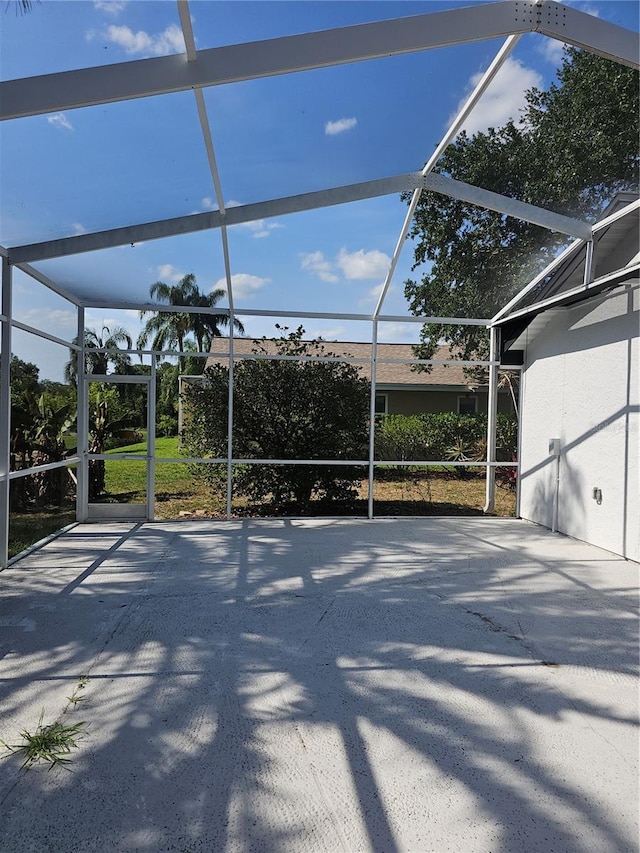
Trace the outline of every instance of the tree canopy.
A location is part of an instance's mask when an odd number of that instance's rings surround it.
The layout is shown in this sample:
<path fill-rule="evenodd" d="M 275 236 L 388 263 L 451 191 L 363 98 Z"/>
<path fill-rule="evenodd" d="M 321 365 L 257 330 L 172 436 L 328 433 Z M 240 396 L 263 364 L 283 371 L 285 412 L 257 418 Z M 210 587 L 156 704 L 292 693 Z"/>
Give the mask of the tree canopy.
<path fill-rule="evenodd" d="M 560 213 L 593 221 L 615 192 L 638 187 L 638 142 L 639 128 L 638 75 L 634 70 L 569 46 L 565 51 L 556 82 L 545 91 L 529 89 L 521 121 L 468 136 L 464 132 L 447 148 L 434 171 L 468 183 Z M 422 193 L 409 236 L 414 240 L 414 269 L 422 274 L 420 279 L 405 281 L 405 292 L 411 312 L 417 316 L 490 317 L 551 260 L 568 238 L 534 225 L 431 192 Z M 416 356 L 430 359 L 440 341 L 448 341 L 454 354 L 466 359 L 487 356 L 487 333 L 483 328 L 424 324 Z"/>

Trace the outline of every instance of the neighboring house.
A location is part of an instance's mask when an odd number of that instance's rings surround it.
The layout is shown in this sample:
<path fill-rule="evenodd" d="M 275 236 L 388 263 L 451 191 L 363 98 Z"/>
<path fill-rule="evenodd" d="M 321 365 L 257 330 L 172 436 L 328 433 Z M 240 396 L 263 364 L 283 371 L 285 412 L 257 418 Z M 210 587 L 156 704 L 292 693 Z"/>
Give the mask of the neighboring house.
<path fill-rule="evenodd" d="M 375 407 L 378 414 L 415 414 L 427 412 L 487 413 L 487 384 L 475 384 L 464 375 L 464 367 L 456 365 L 433 365 L 431 372 L 415 371 L 409 361 L 415 358 L 411 344 L 382 343 L 377 346 L 376 391 Z M 323 342 L 325 352 L 357 360 L 363 377 L 371 379 L 371 344 L 358 342 Z M 229 338 L 217 338 L 212 347 L 212 356 L 207 361 L 207 366 L 217 362 L 226 365 L 229 345 Z M 251 354 L 257 346 L 251 338 L 234 338 L 234 355 Z M 510 396 L 506 389 L 499 393 L 499 412 L 513 412 Z M 448 346 L 440 346 L 433 360 L 451 360 L 451 355 Z M 275 344 L 268 339 L 260 342 L 270 352 L 276 353 Z"/>
<path fill-rule="evenodd" d="M 519 516 L 632 559 L 640 560 L 640 477 L 638 464 L 640 283 L 639 244 L 639 217 L 637 196 L 628 193 L 618 195 L 598 221 L 610 220 L 610 224 L 595 231 L 593 280 L 584 285 L 585 245 L 575 247 L 541 285 L 513 304 L 500 321 L 503 364 L 523 363 L 521 416 Z M 558 459 L 550 449 L 550 439 L 560 439 Z"/>

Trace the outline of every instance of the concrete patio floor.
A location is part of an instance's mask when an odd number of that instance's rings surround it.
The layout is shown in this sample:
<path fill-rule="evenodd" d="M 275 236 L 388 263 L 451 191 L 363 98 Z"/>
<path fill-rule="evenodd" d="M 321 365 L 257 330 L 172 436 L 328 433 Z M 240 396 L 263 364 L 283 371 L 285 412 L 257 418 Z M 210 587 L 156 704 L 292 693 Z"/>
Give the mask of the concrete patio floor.
<path fill-rule="evenodd" d="M 73 754 L 72 772 L 40 764 L 22 772 L 16 754 L 0 761 L 0 851 L 142 851 L 292 853 L 348 851 L 462 853 L 628 853 L 638 848 L 638 566 L 597 549 L 514 519 L 360 519 L 79 525 L 0 574 L 0 738 L 15 744 L 20 731 L 59 719 L 87 722 L 87 735 Z M 74 706 L 67 701 L 75 689 L 84 699 Z"/>

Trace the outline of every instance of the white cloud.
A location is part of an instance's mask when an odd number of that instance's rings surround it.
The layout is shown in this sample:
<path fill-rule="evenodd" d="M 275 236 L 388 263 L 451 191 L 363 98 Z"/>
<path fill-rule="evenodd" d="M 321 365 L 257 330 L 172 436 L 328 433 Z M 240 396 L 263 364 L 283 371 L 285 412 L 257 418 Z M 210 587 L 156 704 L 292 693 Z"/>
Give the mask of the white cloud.
<path fill-rule="evenodd" d="M 135 33 L 127 26 L 110 25 L 104 34 L 106 39 L 122 48 L 129 55 L 157 56 L 185 52 L 185 46 L 182 31 L 176 24 L 170 24 L 163 32 L 153 36 L 142 30 Z M 88 34 L 88 37 L 92 37 L 96 34 Z"/>
<path fill-rule="evenodd" d="M 87 230 L 85 226 L 78 222 L 72 223 L 73 235 L 79 235 L 87 233 Z"/>
<path fill-rule="evenodd" d="M 365 306 L 377 302 L 383 290 L 384 286 L 384 281 L 379 284 L 369 289 L 365 297 L 359 301 L 360 306 Z"/>
<path fill-rule="evenodd" d="M 212 210 L 217 210 L 218 208 L 217 202 L 213 198 L 209 197 L 202 198 L 202 208 L 207 211 Z"/>
<path fill-rule="evenodd" d="M 71 123 L 63 113 L 57 113 L 47 117 L 47 121 L 53 126 L 64 130 L 73 131 L 73 126 Z"/>
<path fill-rule="evenodd" d="M 357 124 L 357 120 L 354 116 L 350 118 L 344 118 L 334 121 L 328 121 L 325 125 L 325 135 L 336 135 L 353 129 Z"/>
<path fill-rule="evenodd" d="M 399 323 L 379 323 L 378 338 L 380 342 L 418 343 L 420 325 L 415 323 Z"/>
<path fill-rule="evenodd" d="M 463 126 L 469 135 L 486 130 L 491 127 L 497 128 L 502 126 L 511 118 L 517 123 L 521 120 L 520 112 L 525 106 L 524 92 L 534 86 L 541 87 L 543 77 L 534 70 L 525 66 L 520 61 L 510 57 L 505 62 L 472 112 Z M 470 79 L 468 89 L 472 90 L 481 79 L 483 73 L 479 72 Z M 462 106 L 466 97 L 458 105 L 459 110 Z"/>
<path fill-rule="evenodd" d="M 164 264 L 157 267 L 157 273 L 159 280 L 166 282 L 178 283 L 180 281 L 184 278 L 185 274 L 176 269 L 172 264 Z"/>
<path fill-rule="evenodd" d="M 560 64 L 562 59 L 565 46 L 565 43 L 552 38 L 544 38 L 538 42 L 538 52 L 548 61 L 557 68 Z"/>
<path fill-rule="evenodd" d="M 591 15 L 595 17 L 600 17 L 600 12 L 598 8 L 589 2 L 584 2 L 584 0 L 566 0 L 566 5 L 573 6 L 580 11 Z"/>
<path fill-rule="evenodd" d="M 362 249 L 353 253 L 350 253 L 343 247 L 338 254 L 336 264 L 342 271 L 346 279 L 353 280 L 372 279 L 386 276 L 391 260 L 389 256 L 378 250 L 366 251 Z"/>
<path fill-rule="evenodd" d="M 269 222 L 263 219 L 252 221 L 251 222 L 239 223 L 236 227 L 251 231 L 253 238 L 261 238 L 268 237 L 273 230 L 283 228 L 284 226 L 276 222 Z"/>
<path fill-rule="evenodd" d="M 339 341 L 344 338 L 345 332 L 345 328 L 342 326 L 336 326 L 332 328 L 330 327 L 311 329 L 305 331 L 305 339 L 317 339 L 321 338 L 326 341 Z"/>
<path fill-rule="evenodd" d="M 272 280 L 270 279 L 244 273 L 240 273 L 231 275 L 231 281 L 233 293 L 235 299 L 249 298 Z M 227 283 L 225 278 L 221 278 L 215 283 L 215 288 L 222 288 L 226 290 Z"/>
<path fill-rule="evenodd" d="M 316 274 L 323 282 L 334 283 L 340 280 L 339 272 L 348 280 L 365 280 L 386 277 L 391 260 L 389 256 L 378 250 L 366 251 L 362 249 L 351 254 L 343 247 L 339 252 L 334 262 L 327 260 L 321 251 L 314 252 L 300 255 L 301 261 L 301 268 Z"/>
<path fill-rule="evenodd" d="M 331 263 L 325 259 L 321 251 L 314 252 L 301 255 L 301 268 L 308 270 L 316 274 L 323 281 L 331 283 L 339 281 L 338 276 L 332 271 L 333 267 Z"/>
<path fill-rule="evenodd" d="M 127 4 L 126 0 L 94 0 L 94 8 L 114 17 L 118 15 L 123 11 Z"/>

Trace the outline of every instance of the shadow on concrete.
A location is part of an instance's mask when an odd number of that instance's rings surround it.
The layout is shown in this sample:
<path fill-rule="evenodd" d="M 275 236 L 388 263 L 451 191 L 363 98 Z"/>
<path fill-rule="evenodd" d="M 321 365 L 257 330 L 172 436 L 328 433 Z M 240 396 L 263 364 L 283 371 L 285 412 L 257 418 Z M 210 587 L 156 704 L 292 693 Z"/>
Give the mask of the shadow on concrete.
<path fill-rule="evenodd" d="M 613 814 L 568 773 L 564 776 L 531 737 L 539 720 L 560 725 L 570 716 L 587 728 L 605 720 L 632 727 L 635 721 L 582 690 L 571 691 L 553 681 L 557 671 L 585 666 L 615 682 L 637 673 L 637 621 L 629 616 L 636 602 L 633 588 L 600 589 L 589 581 L 594 549 L 578 550 L 572 562 L 537 556 L 543 535 L 522 522 L 426 521 L 246 521 L 224 524 L 113 525 L 109 535 L 80 526 L 3 575 L 12 587 L 2 606 L 10 624 L 0 676 L 1 706 L 18 718 L 33 714 L 35 684 L 41 706 L 88 674 L 85 705 L 76 713 L 89 721 L 90 735 L 69 772 L 17 771 L 17 758 L 3 762 L 1 848 L 6 850 L 229 851 L 442 851 L 458 849 L 512 853 L 528 851 L 628 851 L 631 838 Z M 102 547 L 85 568 L 68 557 L 75 552 Z M 23 631 L 20 619 L 33 619 Z"/>

